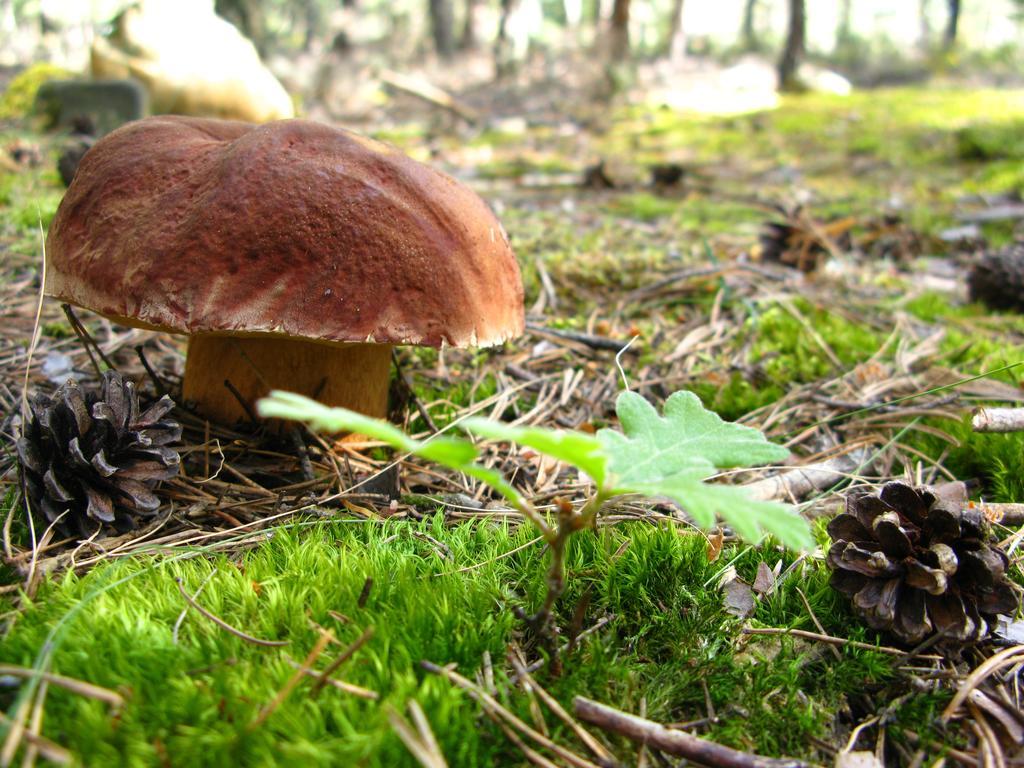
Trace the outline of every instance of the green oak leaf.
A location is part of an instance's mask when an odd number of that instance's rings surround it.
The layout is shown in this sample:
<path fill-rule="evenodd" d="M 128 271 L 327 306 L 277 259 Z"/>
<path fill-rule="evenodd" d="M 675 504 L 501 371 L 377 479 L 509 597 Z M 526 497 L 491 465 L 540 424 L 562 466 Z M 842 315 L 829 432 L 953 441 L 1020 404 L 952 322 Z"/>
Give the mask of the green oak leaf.
<path fill-rule="evenodd" d="M 539 452 L 575 466 L 589 476 L 600 489 L 605 483 L 607 459 L 600 441 L 592 435 L 582 432 L 549 429 L 538 427 L 519 427 L 483 418 L 470 418 L 463 421 L 461 426 L 472 434 L 495 440 L 509 441 L 530 447 Z"/>
<path fill-rule="evenodd" d="M 807 523 L 788 505 L 751 499 L 741 487 L 709 484 L 702 481 L 720 468 L 753 465 L 785 459 L 789 450 L 771 443 L 759 430 L 724 421 L 716 414 L 704 408 L 697 396 L 687 391 L 676 392 L 667 399 L 663 416 L 641 395 L 628 391 L 620 394 L 615 406 L 623 432 L 605 428 L 597 433 L 608 458 L 609 484 L 613 493 L 639 493 L 670 498 L 679 504 L 701 528 L 711 527 L 720 516 L 744 539 L 755 542 L 765 533 L 772 533 L 785 545 L 795 548 L 809 547 L 812 543 Z"/>
<path fill-rule="evenodd" d="M 743 487 L 704 483 L 699 479 L 679 475 L 656 482 L 635 484 L 631 490 L 649 496 L 663 496 L 673 499 L 700 528 L 711 528 L 717 516 L 727 522 L 740 537 L 755 543 L 766 533 L 772 534 L 784 545 L 794 549 L 805 549 L 811 547 L 813 542 L 807 522 L 788 504 L 751 499 Z"/>
<path fill-rule="evenodd" d="M 769 442 L 761 432 L 753 428 L 724 421 L 715 413 L 704 408 L 697 396 L 689 391 L 677 391 L 666 400 L 662 417 L 646 399 L 636 393 L 625 391 L 620 394 L 616 403 L 616 410 L 622 429 L 621 433 L 611 429 L 600 430 L 597 434 L 608 456 L 608 468 L 616 487 L 630 488 L 636 484 L 655 481 L 681 474 L 698 479 L 710 476 L 718 468 L 746 466 L 784 460 L 789 450 Z"/>

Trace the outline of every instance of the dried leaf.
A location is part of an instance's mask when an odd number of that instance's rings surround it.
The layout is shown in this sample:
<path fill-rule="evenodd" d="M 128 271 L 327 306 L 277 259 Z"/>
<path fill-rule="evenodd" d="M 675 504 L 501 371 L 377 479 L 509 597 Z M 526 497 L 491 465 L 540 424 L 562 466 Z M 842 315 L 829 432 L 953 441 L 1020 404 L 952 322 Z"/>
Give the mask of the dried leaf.
<path fill-rule="evenodd" d="M 717 560 L 722 550 L 724 539 L 724 533 L 720 528 L 716 528 L 708 534 L 707 543 L 707 558 L 709 563 Z"/>
<path fill-rule="evenodd" d="M 755 592 L 760 595 L 767 594 L 774 587 L 775 581 L 775 575 L 766 563 L 762 561 L 758 564 L 757 573 L 752 587 Z"/>

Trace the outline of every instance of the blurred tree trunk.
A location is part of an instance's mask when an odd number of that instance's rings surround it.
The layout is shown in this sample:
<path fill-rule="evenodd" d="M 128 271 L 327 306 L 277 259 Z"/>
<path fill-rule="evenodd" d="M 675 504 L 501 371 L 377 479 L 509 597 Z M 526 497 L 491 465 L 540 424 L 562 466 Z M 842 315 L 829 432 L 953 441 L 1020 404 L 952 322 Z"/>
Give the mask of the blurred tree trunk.
<path fill-rule="evenodd" d="M 842 0 L 839 17 L 839 23 L 836 35 L 836 47 L 843 48 L 847 46 L 851 43 L 853 38 L 852 27 L 852 0 Z"/>
<path fill-rule="evenodd" d="M 304 19 L 305 23 L 304 50 L 309 51 L 312 46 L 314 40 L 322 34 L 322 15 L 320 5 L 314 0 L 307 0 L 304 4 Z"/>
<path fill-rule="evenodd" d="M 479 34 L 478 30 L 479 20 L 479 8 L 480 4 L 479 0 L 466 0 L 465 7 L 465 17 L 459 47 L 463 50 L 474 50 L 478 47 L 479 41 Z"/>
<path fill-rule="evenodd" d="M 628 60 L 630 52 L 629 27 L 630 0 L 614 0 L 611 17 L 610 30 L 610 56 L 612 61 L 619 62 Z"/>
<path fill-rule="evenodd" d="M 521 0 L 501 0 L 501 11 L 497 36 L 494 48 L 496 74 L 499 78 L 511 74 L 515 71 L 517 63 L 513 51 L 516 46 L 512 38 L 512 21 L 521 4 Z"/>
<path fill-rule="evenodd" d="M 454 28 L 453 9 L 452 0 L 429 0 L 429 12 L 435 49 L 439 56 L 446 59 L 451 57 L 455 51 Z"/>
<path fill-rule="evenodd" d="M 947 50 L 952 48 L 956 44 L 958 32 L 958 28 L 961 11 L 961 0 L 948 0 L 948 11 L 947 24 L 944 36 L 944 45 Z"/>
<path fill-rule="evenodd" d="M 668 45 L 667 50 L 670 60 L 677 63 L 685 59 L 686 49 L 686 38 L 683 20 L 684 0 L 673 0 L 672 12 L 670 20 Z"/>
<path fill-rule="evenodd" d="M 787 35 L 783 50 L 778 65 L 778 82 L 780 90 L 787 91 L 799 90 L 799 84 L 797 80 L 797 71 L 805 51 L 806 27 L 806 11 L 805 0 L 789 0 L 788 5 L 789 14 Z"/>
<path fill-rule="evenodd" d="M 583 4 L 582 0 L 563 0 L 563 8 L 566 19 L 566 25 L 569 29 L 574 31 L 578 29 L 582 21 L 583 13 Z"/>
<path fill-rule="evenodd" d="M 266 37 L 265 22 L 261 0 L 215 0 L 214 7 L 215 13 L 235 25 L 257 48 L 261 55 L 265 55 Z"/>
<path fill-rule="evenodd" d="M 918 10 L 919 32 L 919 48 L 926 52 L 930 49 L 931 45 L 932 30 L 928 14 L 929 6 L 929 0 L 919 0 Z"/>
<path fill-rule="evenodd" d="M 741 42 L 743 50 L 748 51 L 755 51 L 759 49 L 760 45 L 756 35 L 755 18 L 758 0 L 745 0 L 743 19 L 741 29 Z"/>

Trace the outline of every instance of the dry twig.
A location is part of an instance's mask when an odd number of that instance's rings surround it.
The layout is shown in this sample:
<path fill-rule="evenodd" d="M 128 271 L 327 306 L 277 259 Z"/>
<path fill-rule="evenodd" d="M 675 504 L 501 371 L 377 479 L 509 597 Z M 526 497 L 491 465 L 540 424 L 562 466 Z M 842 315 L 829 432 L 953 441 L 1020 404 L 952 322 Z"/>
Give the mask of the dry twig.
<path fill-rule="evenodd" d="M 809 768 L 808 764 L 798 760 L 769 758 L 745 753 L 687 733 L 683 731 L 669 729 L 657 723 L 631 714 L 625 713 L 603 704 L 578 696 L 574 700 L 574 711 L 577 717 L 602 729 L 623 735 L 662 752 L 718 768 Z"/>

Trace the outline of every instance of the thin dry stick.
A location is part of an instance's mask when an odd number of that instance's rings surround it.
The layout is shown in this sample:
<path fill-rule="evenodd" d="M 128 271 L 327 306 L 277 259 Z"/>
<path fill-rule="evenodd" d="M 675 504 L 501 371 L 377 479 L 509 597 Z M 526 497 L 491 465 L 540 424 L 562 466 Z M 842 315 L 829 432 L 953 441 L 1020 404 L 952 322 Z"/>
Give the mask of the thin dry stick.
<path fill-rule="evenodd" d="M 326 684 L 336 688 L 352 695 L 369 700 L 375 700 L 379 699 L 379 694 L 375 691 L 340 680 L 333 678 L 328 678 Z M 306 676 L 320 679 L 320 673 L 313 669 L 303 669 L 300 663 L 288 658 L 287 661 L 294 669 L 302 670 Z"/>
<path fill-rule="evenodd" d="M 851 640 L 797 629 L 779 628 L 763 628 L 745 627 L 740 631 L 744 634 L 757 635 L 790 635 L 807 639 L 838 645 L 847 645 L 854 648 L 869 650 L 891 655 L 904 656 L 906 652 L 899 649 Z"/>
<path fill-rule="evenodd" d="M 178 643 L 179 631 L 187 616 L 188 606 L 186 606 L 180 613 L 173 626 L 172 635 L 172 641 L 176 646 Z M 203 580 L 192 596 L 192 600 L 196 600 L 207 584 L 218 571 L 212 569 Z"/>
<path fill-rule="evenodd" d="M 33 736 L 38 739 L 41 735 L 45 701 L 49 688 L 48 684 L 44 679 L 37 688 L 28 730 L 25 736 Z M 22 761 L 22 768 L 32 768 L 35 764 L 39 751 L 36 741 L 28 741 Z"/>
<path fill-rule="evenodd" d="M 598 766 L 555 743 L 534 729 L 508 710 L 503 705 L 474 683 L 448 667 L 443 667 L 428 661 L 421 661 L 421 665 L 430 672 L 444 676 L 459 687 L 464 689 L 488 711 L 500 716 L 503 720 L 534 741 L 550 750 L 560 757 L 578 768 L 600 768 Z"/>
<path fill-rule="evenodd" d="M 266 720 L 283 702 L 316 660 L 333 638 L 332 632 L 322 632 L 316 643 L 300 666 L 286 682 L 271 701 L 261 709 L 257 716 L 248 726 L 248 730 L 254 730 L 263 724 Z"/>
<path fill-rule="evenodd" d="M 504 733 L 509 740 L 520 750 L 530 763 L 541 768 L 560 768 L 560 766 L 547 758 L 542 754 L 531 747 L 508 725 L 495 713 L 485 708 L 485 712 L 488 716 Z"/>
<path fill-rule="evenodd" d="M 447 768 L 447 763 L 429 728 L 421 710 L 414 700 L 410 700 L 408 706 L 411 713 L 417 725 L 418 735 L 405 719 L 392 707 L 387 707 L 387 717 L 393 729 L 419 763 L 425 768 Z M 421 717 L 422 721 L 417 719 L 417 714 Z"/>
<path fill-rule="evenodd" d="M 0 768 L 8 768 L 12 761 L 23 739 L 30 734 L 26 734 L 26 722 L 32 700 L 30 696 L 25 696 L 19 704 L 12 719 L 4 718 L 4 722 L 8 723 L 7 737 L 0 752 Z"/>
<path fill-rule="evenodd" d="M 368 626 L 357 639 L 340 653 L 337 658 L 328 665 L 323 671 L 319 673 L 319 680 L 312 686 L 311 695 L 315 697 L 331 677 L 331 676 L 342 664 L 350 658 L 367 642 L 374 636 L 374 627 Z"/>
<path fill-rule="evenodd" d="M 407 704 L 408 710 L 424 744 L 435 752 L 440 756 L 442 753 L 431 728 L 428 720 L 418 702 L 414 699 L 410 699 Z"/>
<path fill-rule="evenodd" d="M 541 699 L 557 717 L 570 727 L 573 731 L 602 764 L 615 764 L 614 755 L 599 741 L 576 721 L 560 704 L 556 699 L 533 679 L 518 651 L 510 653 L 509 656 L 518 677 L 528 683 Z"/>
<path fill-rule="evenodd" d="M 961 684 L 953 698 L 942 713 L 940 720 L 943 724 L 947 723 L 966 699 L 969 694 L 980 682 L 1000 668 L 1024 661 L 1024 645 L 1016 645 L 999 652 L 988 659 L 976 668 Z"/>
<path fill-rule="evenodd" d="M 433 577 L 441 577 L 447 575 L 463 573 L 469 572 L 493 563 L 497 561 L 511 556 L 544 540 L 544 536 L 537 536 L 524 544 L 487 560 L 457 569 L 453 571 L 433 573 Z"/>
<path fill-rule="evenodd" d="M 180 593 L 187 603 L 205 617 L 222 628 L 247 642 L 266 647 L 279 647 L 288 645 L 290 641 L 272 641 L 254 637 L 234 627 L 204 608 L 193 599 L 184 588 L 182 579 L 177 577 L 176 581 Z"/>
<path fill-rule="evenodd" d="M 24 741 L 37 747 L 41 756 L 45 759 L 59 765 L 71 764 L 74 758 L 70 751 L 50 740 L 30 733 L 24 733 Z M 14 727 L 14 722 L 0 711 L 0 725 Z"/>
<path fill-rule="evenodd" d="M 634 715 L 622 712 L 606 705 L 578 696 L 574 700 L 574 711 L 576 716 L 603 729 L 624 735 L 662 752 L 718 768 L 809 768 L 808 764 L 798 760 L 769 758 L 742 752 L 681 731 L 669 729 L 660 724 Z"/>
<path fill-rule="evenodd" d="M 803 591 L 798 587 L 795 588 L 802 601 L 807 611 L 815 626 L 822 635 L 826 635 L 824 628 L 818 619 Z M 829 648 L 832 652 L 835 658 L 841 660 L 842 655 L 834 644 L 829 644 Z"/>
<path fill-rule="evenodd" d="M 115 691 L 76 679 L 52 673 L 29 668 L 5 664 L 0 664 L 0 675 L 23 678 L 37 678 L 45 682 L 85 697 L 104 702 L 118 708 L 124 704 L 124 697 Z"/>

